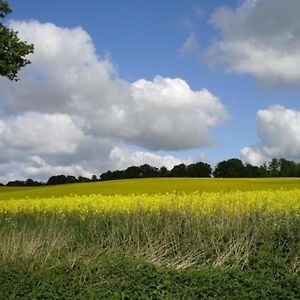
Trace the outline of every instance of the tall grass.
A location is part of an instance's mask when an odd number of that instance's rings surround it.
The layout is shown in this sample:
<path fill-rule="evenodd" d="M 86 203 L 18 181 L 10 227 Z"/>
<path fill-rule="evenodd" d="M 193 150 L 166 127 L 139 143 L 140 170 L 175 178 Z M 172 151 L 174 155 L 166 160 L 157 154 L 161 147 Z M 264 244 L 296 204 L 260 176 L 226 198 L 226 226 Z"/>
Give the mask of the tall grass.
<path fill-rule="evenodd" d="M 69 261 L 71 265 L 80 260 L 90 263 L 97 261 L 96 257 L 109 254 L 119 254 L 127 256 L 133 256 L 156 265 L 178 268 L 210 266 L 216 266 L 224 268 L 237 267 L 241 269 L 253 266 L 258 256 L 277 257 L 284 260 L 288 270 L 295 273 L 299 272 L 300 244 L 300 219 L 294 216 L 284 216 L 275 214 L 261 216 L 258 212 L 247 214 L 235 215 L 223 213 L 215 214 L 196 215 L 186 212 L 173 212 L 163 210 L 153 213 L 143 211 L 131 213 L 86 214 L 83 218 L 79 213 L 71 213 L 64 215 L 56 213 L 20 213 L 16 215 L 8 213 L 0 215 L 0 259 L 3 263 L 14 264 L 24 260 L 45 262 L 50 259 Z"/>

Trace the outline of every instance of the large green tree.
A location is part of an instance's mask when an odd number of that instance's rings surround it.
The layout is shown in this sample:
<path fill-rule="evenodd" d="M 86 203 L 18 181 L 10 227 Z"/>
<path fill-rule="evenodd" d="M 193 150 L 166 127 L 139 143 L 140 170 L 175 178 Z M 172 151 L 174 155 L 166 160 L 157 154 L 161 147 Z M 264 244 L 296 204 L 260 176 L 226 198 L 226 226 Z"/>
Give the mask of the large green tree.
<path fill-rule="evenodd" d="M 237 178 L 246 177 L 246 169 L 243 163 L 240 159 L 232 158 L 231 159 L 222 161 L 218 163 L 213 173 L 213 176 L 216 177 L 233 178 Z"/>
<path fill-rule="evenodd" d="M 26 57 L 28 54 L 33 53 L 34 47 L 32 44 L 29 44 L 19 39 L 18 32 L 11 29 L 7 27 L 0 21 L 0 76 L 4 76 L 11 80 L 18 80 L 18 71 L 23 67 L 31 63 Z M 0 0 L 0 20 L 6 17 L 12 11 L 7 1 Z"/>

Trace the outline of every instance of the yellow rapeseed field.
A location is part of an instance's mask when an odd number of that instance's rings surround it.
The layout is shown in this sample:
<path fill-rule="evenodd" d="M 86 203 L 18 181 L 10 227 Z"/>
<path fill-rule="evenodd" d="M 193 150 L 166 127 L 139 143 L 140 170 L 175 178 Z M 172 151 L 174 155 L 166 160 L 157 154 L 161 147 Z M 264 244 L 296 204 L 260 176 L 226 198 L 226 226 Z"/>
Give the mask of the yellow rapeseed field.
<path fill-rule="evenodd" d="M 0 201 L 0 213 L 41 212 L 54 212 L 64 214 L 73 212 L 77 212 L 83 215 L 87 213 L 99 213 L 124 212 L 128 213 L 140 211 L 153 212 L 158 212 L 163 210 L 170 211 L 187 212 L 197 214 L 208 214 L 217 212 L 221 213 L 240 214 L 246 214 L 258 211 L 263 214 L 299 214 L 300 210 L 300 190 L 267 190 L 263 191 L 252 191 L 212 192 L 206 192 L 180 193 L 176 192 L 152 195 L 146 194 L 116 195 L 91 195 L 83 196 L 74 195 L 55 198 L 31 199 L 30 198 L 13 200 L 4 200 Z"/>

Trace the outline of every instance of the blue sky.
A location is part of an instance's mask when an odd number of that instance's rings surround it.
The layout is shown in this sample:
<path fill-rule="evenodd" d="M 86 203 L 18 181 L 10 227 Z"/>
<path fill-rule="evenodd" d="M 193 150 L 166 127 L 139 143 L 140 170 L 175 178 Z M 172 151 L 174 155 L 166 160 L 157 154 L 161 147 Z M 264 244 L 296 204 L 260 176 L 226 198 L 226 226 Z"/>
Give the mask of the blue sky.
<path fill-rule="evenodd" d="M 285 1 L 285 9 L 279 0 L 247 0 L 231 1 L 221 0 L 209 1 L 181 0 L 147 1 L 129 0 L 89 1 L 67 0 L 38 1 L 34 0 L 21 1 L 9 0 L 13 13 L 5 20 L 16 22 L 13 27 L 19 31 L 20 21 L 36 20 L 38 24 L 51 23 L 58 28 L 67 28 L 71 30 L 79 26 L 89 35 L 100 60 L 107 59 L 116 71 L 114 75 L 129 85 L 142 79 L 152 83 L 156 75 L 165 78 L 179 78 L 185 81 L 193 92 L 205 89 L 218 98 L 228 116 L 226 121 L 207 126 L 204 130 L 214 142 L 211 146 L 201 140 L 196 148 L 188 141 L 186 145 L 159 147 L 149 141 L 119 139 L 112 144 L 99 150 L 107 154 L 115 147 L 125 149 L 119 165 L 107 165 L 97 162 L 100 169 L 126 166 L 126 156 L 133 152 L 142 152 L 151 153 L 162 158 L 168 156 L 185 161 L 202 159 L 211 163 L 234 157 L 239 157 L 254 164 L 258 164 L 274 156 L 282 156 L 296 160 L 300 159 L 300 146 L 291 144 L 292 136 L 298 132 L 300 103 L 300 76 L 294 68 L 300 68 L 297 53 L 300 48 L 298 41 L 300 24 L 296 19 L 295 12 L 299 7 L 298 1 L 291 0 Z M 96 171 L 81 156 L 77 164 L 65 154 L 58 158 L 38 151 L 26 143 L 26 157 L 34 160 L 35 168 L 33 174 L 25 170 L 32 167 L 28 161 L 22 161 L 18 157 L 2 158 L 3 170 L 2 178 L 7 178 L 7 168 L 13 164 L 18 171 L 10 176 L 34 176 L 42 178 L 49 175 L 45 169 L 53 171 L 73 170 L 89 173 Z M 14 87 L 10 87 L 3 98 L 0 107 L 7 107 L 2 114 L 6 126 L 16 126 L 10 120 L 33 111 L 34 108 L 22 104 Z M 281 29 L 274 33 L 271 29 L 277 26 L 276 19 L 282 10 L 282 21 L 277 22 Z M 73 114 L 58 106 L 55 113 L 64 113 L 73 118 Z M 20 30 L 23 37 L 33 28 L 29 26 Z M 44 108 L 36 113 L 53 113 L 53 109 Z M 282 141 L 276 139 L 286 133 L 290 140 Z M 23 88 L 28 89 L 26 82 L 26 71 L 20 76 L 25 78 Z M 282 58 L 281 67 L 272 67 Z M 128 164 L 135 163 L 136 156 L 134 154 Z M 188 128 L 197 131 L 197 124 Z M 36 165 L 42 166 L 43 171 L 39 172 Z M 214 117 L 223 118 L 219 111 Z M 270 121 L 269 114 L 277 121 Z M 193 43 L 187 45 L 190 36 Z M 102 130 L 97 137 L 103 138 Z M 45 72 L 37 67 L 36 72 Z M 155 114 L 150 121 L 155 123 Z M 147 128 L 142 134 L 147 137 Z M 8 84 L 4 79 L 2 87 Z M 45 101 L 45 93 L 40 101 Z M 194 138 L 202 138 L 196 133 Z M 12 153 L 20 151 L 12 148 Z M 207 114 L 214 114 L 213 110 Z M 185 119 L 180 117 L 180 122 Z"/>

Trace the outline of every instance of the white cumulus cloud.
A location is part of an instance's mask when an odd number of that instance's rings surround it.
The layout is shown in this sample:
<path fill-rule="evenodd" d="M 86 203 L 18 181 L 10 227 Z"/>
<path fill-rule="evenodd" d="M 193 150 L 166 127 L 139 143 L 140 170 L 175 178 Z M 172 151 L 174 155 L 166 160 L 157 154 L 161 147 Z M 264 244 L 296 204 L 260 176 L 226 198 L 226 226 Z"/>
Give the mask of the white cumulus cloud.
<path fill-rule="evenodd" d="M 300 161 L 300 111 L 289 109 L 282 106 L 276 105 L 263 110 L 259 110 L 257 114 L 257 129 L 260 142 L 258 145 L 250 147 L 244 147 L 241 151 L 242 157 L 247 161 L 253 164 L 258 165 L 265 161 L 275 157 L 280 159 L 280 157 L 293 160 Z"/>
<path fill-rule="evenodd" d="M 0 120 L 0 147 L 9 149 L 12 148 L 16 150 L 29 151 L 35 154 L 57 154 L 62 153 L 71 154 L 76 152 L 76 147 L 84 140 L 84 133 L 75 125 L 70 116 L 62 114 L 44 114 L 32 112 L 27 112 L 27 113 L 3 120 Z"/>
<path fill-rule="evenodd" d="M 220 37 L 212 45 L 205 55 L 206 59 L 212 64 L 225 64 L 228 72 L 251 74 L 264 83 L 279 84 L 294 84 L 300 82 L 300 20 L 299 16 L 300 6 L 300 0 L 245 0 L 241 6 L 235 9 L 227 7 L 218 8 L 212 16 L 210 22 L 220 33 Z"/>
<path fill-rule="evenodd" d="M 131 88 L 133 99 L 133 111 L 135 114 L 134 123 L 132 127 L 133 135 L 132 140 L 137 144 L 153 150 L 180 150 L 207 146 L 212 144 L 212 140 L 209 133 L 209 129 L 214 126 L 224 123 L 228 117 L 226 110 L 218 98 L 205 89 L 194 92 L 184 80 L 177 78 L 173 79 L 156 76 L 153 81 L 149 81 L 141 79 L 133 83 Z"/>

